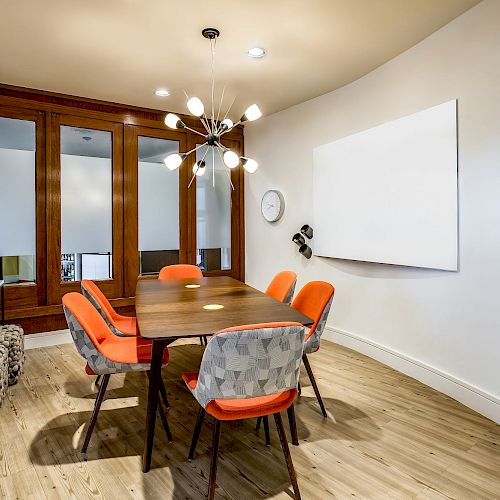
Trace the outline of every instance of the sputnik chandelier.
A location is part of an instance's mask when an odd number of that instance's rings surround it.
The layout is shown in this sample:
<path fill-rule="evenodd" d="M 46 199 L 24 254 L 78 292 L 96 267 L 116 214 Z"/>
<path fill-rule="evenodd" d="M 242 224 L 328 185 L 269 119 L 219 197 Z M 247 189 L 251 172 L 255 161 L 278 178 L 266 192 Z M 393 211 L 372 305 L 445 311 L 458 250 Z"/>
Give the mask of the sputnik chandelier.
<path fill-rule="evenodd" d="M 212 157 L 212 175 L 213 183 L 215 187 L 215 154 L 219 155 L 226 168 L 226 173 L 233 189 L 234 189 L 229 172 L 241 164 L 247 172 L 254 173 L 258 167 L 258 163 L 254 159 L 244 156 L 240 157 L 237 153 L 226 147 L 221 142 L 221 137 L 243 122 L 257 120 L 262 114 L 256 103 L 248 107 L 238 122 L 234 123 L 228 116 L 234 102 L 234 98 L 220 123 L 219 120 L 224 97 L 225 88 L 224 86 L 216 115 L 215 110 L 214 95 L 215 85 L 214 62 L 216 41 L 220 34 L 219 30 L 212 28 L 204 28 L 202 33 L 205 38 L 209 39 L 211 48 L 212 77 L 211 96 L 211 109 L 210 118 L 206 115 L 204 103 L 197 97 L 190 97 L 186 92 L 187 102 L 187 107 L 191 115 L 199 118 L 206 131 L 206 134 L 200 132 L 187 126 L 178 116 L 172 113 L 168 113 L 165 118 L 165 124 L 171 129 L 185 129 L 203 137 L 206 141 L 185 153 L 172 153 L 163 160 L 165 164 L 172 172 L 180 167 L 187 156 L 201 148 L 206 148 L 201 160 L 195 162 L 192 168 L 193 175 L 188 187 L 191 185 L 196 176 L 204 176 L 206 169 L 206 164 L 205 160 L 210 150 Z"/>

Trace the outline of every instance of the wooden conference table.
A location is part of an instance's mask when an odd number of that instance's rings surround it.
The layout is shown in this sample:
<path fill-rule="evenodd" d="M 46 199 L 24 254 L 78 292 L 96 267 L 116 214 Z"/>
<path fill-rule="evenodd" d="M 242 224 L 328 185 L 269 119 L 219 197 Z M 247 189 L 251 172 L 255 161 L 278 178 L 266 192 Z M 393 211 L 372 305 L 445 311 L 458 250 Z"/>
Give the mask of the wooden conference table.
<path fill-rule="evenodd" d="M 202 337 L 210 335 L 219 330 L 233 326 L 273 322 L 297 322 L 307 326 L 314 324 L 311 319 L 288 306 L 245 284 L 232 278 L 223 276 L 168 281 L 152 280 L 141 280 L 137 282 L 136 297 L 136 315 L 141 336 L 153 341 L 151 369 L 149 380 L 147 413 L 143 459 L 143 472 L 149 471 L 150 467 L 157 410 L 163 353 L 165 347 L 179 338 Z"/>

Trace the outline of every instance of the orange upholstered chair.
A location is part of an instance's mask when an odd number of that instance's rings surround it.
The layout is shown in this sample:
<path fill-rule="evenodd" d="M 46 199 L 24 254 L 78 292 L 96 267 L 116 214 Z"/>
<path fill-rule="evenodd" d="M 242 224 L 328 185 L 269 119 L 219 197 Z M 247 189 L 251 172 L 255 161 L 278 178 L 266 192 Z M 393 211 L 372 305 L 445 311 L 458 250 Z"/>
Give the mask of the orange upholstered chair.
<path fill-rule="evenodd" d="M 158 278 L 160 280 L 192 279 L 198 279 L 203 277 L 203 274 L 201 270 L 198 266 L 186 264 L 177 264 L 163 267 L 160 271 Z M 200 342 L 202 345 L 206 344 L 206 338 L 200 336 Z"/>
<path fill-rule="evenodd" d="M 183 380 L 200 405 L 198 416 L 188 457 L 189 461 L 193 458 L 206 412 L 215 418 L 209 484 L 208 498 L 212 499 L 215 493 L 217 460 L 221 427 L 221 422 L 273 415 L 275 420 L 296 499 L 300 495 L 280 412 L 294 406 L 293 402 L 296 397 L 299 373 L 304 344 L 305 327 L 297 323 L 270 323 L 266 324 L 241 326 L 218 331 L 207 345 L 201 363 L 199 372 L 183 374 Z"/>
<path fill-rule="evenodd" d="M 202 278 L 203 276 L 201 269 L 198 266 L 186 264 L 177 264 L 175 265 L 166 266 L 161 269 L 159 274 L 158 279 L 163 280 L 188 279 L 193 279 Z"/>
<path fill-rule="evenodd" d="M 77 350 L 87 363 L 85 370 L 88 375 L 95 375 L 102 376 L 103 380 L 98 392 L 92 416 L 87 431 L 82 449 L 85 454 L 90 440 L 111 374 L 135 371 L 150 371 L 152 348 L 152 342 L 136 336 L 122 337 L 113 334 L 102 317 L 89 301 L 81 294 L 73 292 L 65 295 L 62 300 L 64 311 L 69 328 Z M 160 416 L 168 438 L 170 442 L 172 438 L 166 417 L 160 401 L 159 408 Z M 163 380 L 160 384 L 160 390 L 164 402 L 168 406 Z M 165 348 L 163 363 L 168 363 L 169 352 Z"/>
<path fill-rule="evenodd" d="M 120 336 L 134 336 L 138 335 L 137 321 L 135 317 L 124 316 L 117 313 L 108 300 L 96 284 L 90 280 L 81 280 L 81 289 L 83 294 L 92 304 L 97 310 L 113 333 Z"/>
<path fill-rule="evenodd" d="M 324 330 L 333 299 L 334 293 L 334 287 L 329 283 L 321 281 L 313 281 L 306 284 L 300 291 L 292 303 L 291 307 L 299 311 L 314 320 L 314 324 L 306 334 L 304 344 L 303 362 L 309 377 L 322 412 L 323 416 L 328 417 L 308 359 L 307 355 L 318 350 L 320 346 L 320 338 Z"/>
<path fill-rule="evenodd" d="M 287 304 L 291 304 L 297 280 L 297 275 L 292 271 L 282 271 L 275 276 L 267 288 L 265 293 L 279 301 Z"/>

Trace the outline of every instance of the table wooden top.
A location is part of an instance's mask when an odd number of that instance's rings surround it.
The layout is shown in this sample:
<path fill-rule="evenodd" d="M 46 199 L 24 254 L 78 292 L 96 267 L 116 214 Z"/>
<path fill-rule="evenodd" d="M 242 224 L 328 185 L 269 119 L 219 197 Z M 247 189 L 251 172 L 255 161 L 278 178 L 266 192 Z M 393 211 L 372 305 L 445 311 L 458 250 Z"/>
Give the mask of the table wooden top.
<path fill-rule="evenodd" d="M 142 337 L 150 339 L 193 337 L 210 335 L 219 330 L 233 326 L 272 322 L 298 322 L 307 326 L 314 324 L 311 319 L 290 307 L 247 285 L 232 278 L 225 277 L 206 277 L 199 279 L 188 279 L 167 281 L 155 280 L 139 280 L 136 289 L 136 313 L 139 329 Z M 222 309 L 210 310 L 204 309 L 204 305 L 222 305 Z M 186 285 L 201 285 L 197 288 L 186 288 Z"/>

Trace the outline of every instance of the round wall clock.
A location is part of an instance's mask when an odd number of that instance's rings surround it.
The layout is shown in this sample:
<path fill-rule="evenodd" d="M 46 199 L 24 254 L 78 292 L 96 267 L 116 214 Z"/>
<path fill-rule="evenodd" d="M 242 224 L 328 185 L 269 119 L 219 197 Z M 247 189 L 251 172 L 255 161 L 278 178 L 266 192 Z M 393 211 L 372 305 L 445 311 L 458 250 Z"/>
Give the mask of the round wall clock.
<path fill-rule="evenodd" d="M 261 207 L 261 211 L 264 218 L 269 222 L 275 222 L 279 220 L 282 216 L 284 212 L 285 207 L 285 203 L 284 198 L 281 192 L 277 190 L 269 190 L 262 196 Z"/>

